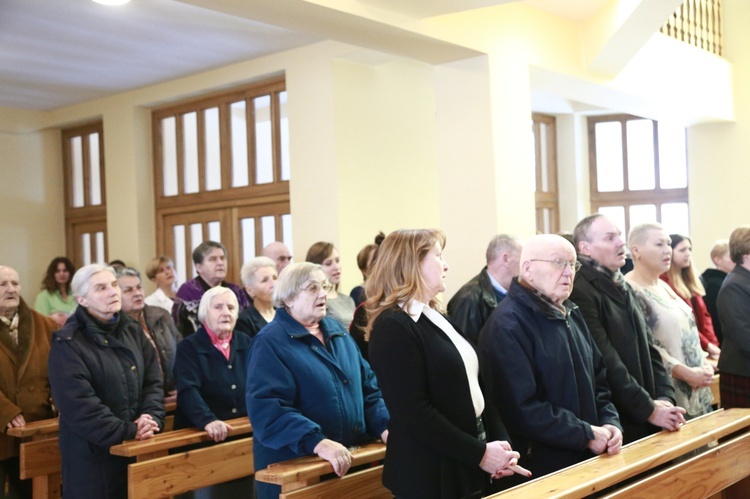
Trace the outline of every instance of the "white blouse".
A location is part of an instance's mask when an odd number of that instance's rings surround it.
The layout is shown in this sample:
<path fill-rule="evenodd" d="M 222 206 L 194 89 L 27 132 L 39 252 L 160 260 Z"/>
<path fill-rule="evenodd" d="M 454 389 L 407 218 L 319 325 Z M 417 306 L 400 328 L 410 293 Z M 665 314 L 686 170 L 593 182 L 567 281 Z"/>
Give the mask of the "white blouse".
<path fill-rule="evenodd" d="M 482 416 L 485 406 L 485 401 L 479 383 L 479 366 L 478 357 L 473 347 L 462 335 L 457 332 L 446 318 L 437 311 L 431 308 L 427 305 L 419 301 L 413 300 L 407 312 L 412 319 L 416 322 L 423 313 L 426 318 L 441 329 L 450 339 L 458 351 L 463 361 L 466 372 L 475 413 L 476 417 Z"/>

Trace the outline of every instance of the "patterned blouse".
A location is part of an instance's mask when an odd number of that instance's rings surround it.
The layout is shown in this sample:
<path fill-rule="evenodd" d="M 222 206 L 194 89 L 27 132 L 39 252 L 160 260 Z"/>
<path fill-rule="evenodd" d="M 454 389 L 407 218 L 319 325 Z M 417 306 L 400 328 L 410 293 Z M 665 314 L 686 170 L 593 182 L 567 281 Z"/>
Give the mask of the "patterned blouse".
<path fill-rule="evenodd" d="M 680 364 L 690 367 L 700 367 L 704 361 L 705 354 L 701 348 L 698 331 L 692 309 L 664 282 L 659 280 L 656 286 L 645 287 L 633 281 L 632 274 L 624 277 L 633 287 L 648 324 L 652 331 L 655 346 L 659 351 L 666 369 L 670 375 L 674 367 Z M 677 405 L 685 408 L 690 419 L 709 412 L 713 396 L 709 387 L 694 389 L 686 382 L 672 377 Z"/>

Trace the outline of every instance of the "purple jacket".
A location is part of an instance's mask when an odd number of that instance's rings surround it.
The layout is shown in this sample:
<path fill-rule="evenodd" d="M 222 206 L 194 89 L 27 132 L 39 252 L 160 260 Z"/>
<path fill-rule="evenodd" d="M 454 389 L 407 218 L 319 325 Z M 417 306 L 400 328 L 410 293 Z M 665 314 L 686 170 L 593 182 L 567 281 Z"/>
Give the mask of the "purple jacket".
<path fill-rule="evenodd" d="M 198 275 L 196 278 L 186 281 L 179 289 L 175 296 L 172 314 L 174 321 L 183 337 L 186 337 L 198 330 L 201 325 L 198 320 L 197 316 L 199 304 L 204 293 L 212 287 Z M 219 285 L 231 289 L 237 297 L 239 305 L 240 312 L 249 306 L 249 298 L 243 289 L 234 284 L 223 281 Z"/>

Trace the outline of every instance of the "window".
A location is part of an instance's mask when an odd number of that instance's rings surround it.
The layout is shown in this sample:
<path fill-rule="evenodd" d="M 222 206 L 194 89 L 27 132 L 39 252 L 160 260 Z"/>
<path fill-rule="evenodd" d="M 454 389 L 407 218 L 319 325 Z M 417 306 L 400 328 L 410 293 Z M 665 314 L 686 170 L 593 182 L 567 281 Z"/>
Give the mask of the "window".
<path fill-rule="evenodd" d="M 289 182 L 290 176 L 285 82 L 283 78 L 272 80 L 156 110 L 152 114 L 152 128 L 154 149 L 157 243 L 157 252 L 173 257 L 179 279 L 183 281 L 196 275 L 192 262 L 192 250 L 205 239 L 224 243 L 228 252 L 228 280 L 237 283 L 242 262 L 259 254 L 264 245 L 279 240 L 291 247 L 291 219 L 289 203 Z"/>
<path fill-rule="evenodd" d="M 555 117 L 534 113 L 532 119 L 534 149 L 533 154 L 536 177 L 535 203 L 536 209 L 536 228 L 538 234 L 559 233 L 560 220 L 557 172 L 556 123 Z"/>
<path fill-rule="evenodd" d="M 667 232 L 689 234 L 687 164 L 685 134 L 684 128 L 628 115 L 589 117 L 588 122 L 590 173 L 591 210 L 611 217 L 627 234 L 632 227 L 641 223 L 657 221 L 663 224 Z"/>
<path fill-rule="evenodd" d="M 107 261 L 106 234 L 106 200 L 104 187 L 103 150 L 103 131 L 102 122 L 63 130 L 62 137 L 65 198 L 66 254 L 78 268 L 91 263 Z"/>

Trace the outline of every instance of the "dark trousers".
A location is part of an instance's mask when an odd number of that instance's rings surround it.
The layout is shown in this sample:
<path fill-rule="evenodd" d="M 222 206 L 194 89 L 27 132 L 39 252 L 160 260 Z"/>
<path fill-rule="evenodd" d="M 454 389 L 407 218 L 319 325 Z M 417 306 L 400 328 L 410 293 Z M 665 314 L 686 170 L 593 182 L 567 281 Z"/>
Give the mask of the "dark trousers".
<path fill-rule="evenodd" d="M 0 498 L 17 499 L 31 499 L 32 495 L 32 485 L 31 480 L 20 480 L 20 465 L 18 456 L 0 461 Z"/>

